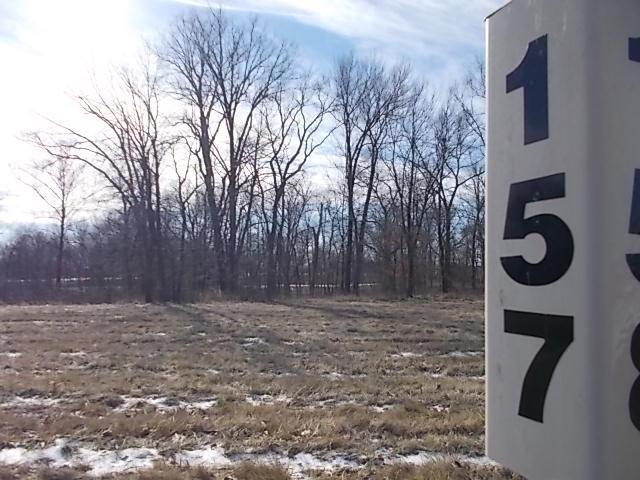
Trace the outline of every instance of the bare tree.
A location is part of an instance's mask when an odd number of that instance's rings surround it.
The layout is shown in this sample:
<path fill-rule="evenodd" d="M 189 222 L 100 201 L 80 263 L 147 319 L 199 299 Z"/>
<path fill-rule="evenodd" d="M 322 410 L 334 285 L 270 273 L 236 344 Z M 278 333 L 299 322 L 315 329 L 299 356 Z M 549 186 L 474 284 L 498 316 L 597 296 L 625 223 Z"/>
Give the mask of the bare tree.
<path fill-rule="evenodd" d="M 414 296 L 416 285 L 416 265 L 417 245 L 429 204 L 434 200 L 436 175 L 435 157 L 432 153 L 431 140 L 433 125 L 433 98 L 429 96 L 422 84 L 415 84 L 412 90 L 409 102 L 402 111 L 393 135 L 393 140 L 385 159 L 390 178 L 397 193 L 400 223 L 407 256 L 406 293 L 408 297 Z"/>
<path fill-rule="evenodd" d="M 477 162 L 474 166 L 474 172 L 467 201 L 468 207 L 471 213 L 470 265 L 471 269 L 471 286 L 473 290 L 477 289 L 478 271 L 484 269 L 484 220 L 485 198 L 484 166 L 486 143 L 485 105 L 486 101 L 486 73 L 483 61 L 478 59 L 475 64 L 469 71 L 463 88 L 457 97 L 460 106 L 474 138 L 473 143 L 473 153 L 477 158 Z"/>
<path fill-rule="evenodd" d="M 50 158 L 36 161 L 24 171 L 25 175 L 24 181 L 46 205 L 50 211 L 57 224 L 57 242 L 55 276 L 56 285 L 60 286 L 63 274 L 66 239 L 70 221 L 79 210 L 85 197 L 83 198 L 81 187 L 82 165 L 74 161 L 70 157 L 68 149 L 63 148 L 59 150 L 47 149 Z"/>
<path fill-rule="evenodd" d="M 449 292 L 452 286 L 451 269 L 453 264 L 455 216 L 461 188 L 479 174 L 474 168 L 480 161 L 474 156 L 475 140 L 472 130 L 469 126 L 466 116 L 455 100 L 455 91 L 451 90 L 449 94 L 436 116 L 434 131 L 434 140 L 437 170 L 436 175 L 437 194 L 436 198 L 437 228 L 441 289 L 443 293 Z"/>
<path fill-rule="evenodd" d="M 333 83 L 336 106 L 334 115 L 341 132 L 341 153 L 344 158 L 344 174 L 348 214 L 347 218 L 345 256 L 342 277 L 342 287 L 345 292 L 350 292 L 352 287 L 357 294 L 364 257 L 364 237 L 380 153 L 387 138 L 390 122 L 406 99 L 407 86 L 409 71 L 406 66 L 396 67 L 390 71 L 380 63 L 373 61 L 361 61 L 351 55 L 339 60 L 334 76 Z M 356 210 L 358 186 L 363 190 L 364 197 L 359 214 Z"/>
<path fill-rule="evenodd" d="M 291 181 L 301 173 L 308 159 L 323 144 L 330 134 L 331 130 L 320 133 L 324 116 L 329 106 L 329 100 L 318 83 L 312 84 L 308 75 L 290 85 L 284 85 L 273 97 L 272 101 L 264 105 L 261 111 L 264 126 L 266 166 L 266 174 L 260 183 L 263 215 L 265 219 L 267 264 L 267 291 L 270 296 L 275 295 L 277 274 L 276 255 L 276 246 L 280 239 L 284 222 L 282 204 Z"/>
<path fill-rule="evenodd" d="M 142 272 L 145 301 L 152 301 L 157 297 L 156 284 L 160 285 L 160 297 L 167 300 L 166 278 L 164 268 L 164 261 L 161 214 L 162 197 L 160 176 L 162 163 L 171 141 L 164 135 L 160 110 L 158 76 L 151 65 L 146 65 L 140 74 L 122 69 L 114 79 L 115 92 L 110 96 L 98 89 L 93 96 L 78 96 L 77 100 L 91 127 L 79 128 L 53 122 L 62 133 L 58 140 L 37 135 L 36 142 L 54 155 L 68 154 L 70 158 L 84 163 L 104 181 L 120 200 L 124 219 L 133 218 L 136 235 L 141 238 L 144 267 Z M 128 253 L 123 260 L 128 264 L 132 259 Z"/>
<path fill-rule="evenodd" d="M 214 229 L 215 247 L 218 253 L 218 277 L 221 290 L 236 291 L 238 276 L 238 259 L 241 252 L 241 230 L 251 212 L 247 210 L 243 212 L 240 203 L 243 192 L 256 186 L 255 154 L 258 150 L 255 130 L 261 107 L 271 100 L 292 70 L 291 47 L 285 43 L 276 43 L 262 32 L 255 21 L 248 24 L 234 23 L 218 10 L 208 9 L 204 15 L 189 17 L 178 22 L 161 50 L 161 56 L 170 69 L 175 93 L 188 104 L 183 120 L 200 145 L 199 151 L 206 190 L 208 194 Z"/>

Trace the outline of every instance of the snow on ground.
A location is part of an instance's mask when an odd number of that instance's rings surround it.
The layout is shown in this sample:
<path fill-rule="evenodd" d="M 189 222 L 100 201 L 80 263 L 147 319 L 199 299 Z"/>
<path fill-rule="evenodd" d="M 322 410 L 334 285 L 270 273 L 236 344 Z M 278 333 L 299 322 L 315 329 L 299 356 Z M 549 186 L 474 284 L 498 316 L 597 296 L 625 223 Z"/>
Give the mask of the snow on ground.
<path fill-rule="evenodd" d="M 28 450 L 23 447 L 0 449 L 0 463 L 15 465 L 38 463 L 46 463 L 53 468 L 87 466 L 89 475 L 98 476 L 149 468 L 153 467 L 153 462 L 159 458 L 157 450 L 148 448 L 130 448 L 117 451 L 97 450 L 73 444 L 65 439 L 58 439 L 53 446 L 41 449 Z"/>
<path fill-rule="evenodd" d="M 52 398 L 44 397 L 25 397 L 17 396 L 12 399 L 2 403 L 0 403 L 0 407 L 11 408 L 22 407 L 20 408 L 37 407 L 49 407 L 57 404 L 61 402 L 61 400 Z"/>
<path fill-rule="evenodd" d="M 123 404 L 116 408 L 116 411 L 124 411 L 136 408 L 142 405 L 150 405 L 161 411 L 173 411 L 178 409 L 195 410 L 206 410 L 218 404 L 216 399 L 205 399 L 197 401 L 189 402 L 181 400 L 176 400 L 165 397 L 136 397 L 122 396 Z"/>
<path fill-rule="evenodd" d="M 57 439 L 53 446 L 40 449 L 28 449 L 21 447 L 0 449 L 0 463 L 12 465 L 21 465 L 37 463 L 47 463 L 53 468 L 69 467 L 73 468 L 84 467 L 90 476 L 101 476 L 151 468 L 158 460 L 182 466 L 199 466 L 215 469 L 227 468 L 241 462 L 251 462 L 261 464 L 278 464 L 286 466 L 295 478 L 304 478 L 304 471 L 315 471 L 332 472 L 342 470 L 356 470 L 362 468 L 370 459 L 337 452 L 318 454 L 302 452 L 292 457 L 281 453 L 245 453 L 227 454 L 221 447 L 209 446 L 195 450 L 186 450 L 162 455 L 154 448 L 131 448 L 113 451 L 93 449 L 89 446 L 65 439 Z M 397 455 L 387 451 L 380 451 L 375 454 L 386 464 L 406 464 L 419 466 L 439 461 L 450 460 L 481 466 L 495 466 L 496 464 L 486 457 L 472 457 L 459 455 L 448 457 L 434 452 L 418 452 L 407 455 Z"/>
<path fill-rule="evenodd" d="M 424 355 L 412 352 L 401 352 L 398 354 L 392 354 L 391 357 L 394 358 L 418 358 L 423 356 Z"/>
<path fill-rule="evenodd" d="M 481 356 L 484 353 L 480 351 L 454 351 L 442 355 L 440 356 L 445 357 L 460 358 Z"/>
<path fill-rule="evenodd" d="M 282 403 L 289 404 L 293 399 L 285 395 L 271 396 L 273 395 L 252 395 L 246 397 L 245 401 L 253 406 L 268 405 L 272 405 L 278 403 Z"/>
<path fill-rule="evenodd" d="M 265 343 L 266 343 L 263 338 L 257 337 L 246 337 L 241 345 L 244 347 L 251 347 Z"/>
<path fill-rule="evenodd" d="M 175 463 L 181 466 L 190 466 L 195 467 L 199 466 L 218 467 L 222 467 L 231 465 L 231 462 L 225 454 L 223 449 L 215 447 L 207 447 L 207 448 L 195 450 L 188 450 L 176 453 L 174 457 Z"/>
<path fill-rule="evenodd" d="M 123 402 L 114 410 L 121 412 L 137 408 L 143 407 L 147 405 L 155 407 L 159 412 L 168 412 L 180 409 L 189 410 L 207 410 L 218 404 L 217 399 L 211 398 L 192 401 L 177 400 L 166 397 L 139 397 L 121 396 Z M 0 408 L 11 408 L 50 407 L 60 405 L 65 402 L 65 398 L 54 398 L 39 396 L 29 397 L 17 396 L 0 403 Z"/>

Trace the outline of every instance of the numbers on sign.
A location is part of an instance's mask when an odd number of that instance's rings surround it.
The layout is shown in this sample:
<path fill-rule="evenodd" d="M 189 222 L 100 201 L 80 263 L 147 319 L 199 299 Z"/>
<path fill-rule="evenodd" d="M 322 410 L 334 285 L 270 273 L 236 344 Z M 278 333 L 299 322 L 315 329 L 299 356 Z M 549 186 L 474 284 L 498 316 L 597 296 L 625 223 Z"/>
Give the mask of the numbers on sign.
<path fill-rule="evenodd" d="M 528 49 L 524 58 L 519 66 L 507 76 L 506 90 L 507 94 L 522 88 L 524 92 L 524 144 L 526 145 L 541 141 L 549 138 L 549 109 L 548 86 L 548 37 L 545 35 L 529 43 Z"/>
<path fill-rule="evenodd" d="M 545 256 L 538 264 L 531 264 L 521 256 L 501 257 L 502 266 L 509 277 L 518 283 L 530 286 L 548 285 L 557 281 L 567 273 L 572 263 L 575 249 L 571 231 L 565 222 L 556 215 L 542 214 L 524 218 L 527 204 L 547 200 L 565 198 L 565 174 L 561 173 L 512 184 L 510 188 L 504 234 L 504 240 L 524 239 L 531 234 L 539 234 L 544 238 L 546 246 Z M 518 415 L 540 423 L 544 421 L 545 402 L 554 373 L 562 357 L 574 340 L 574 317 L 509 310 L 504 310 L 504 329 L 505 333 L 544 339 L 544 343 L 529 366 L 523 380 Z M 548 35 L 530 42 L 524 58 L 519 66 L 507 76 L 507 94 L 522 88 L 524 92 L 524 126 L 525 146 L 549 138 L 548 53 Z M 639 374 L 632 387 L 629 402 L 631 422 L 640 431 L 640 324 L 632 334 L 631 351 L 632 362 Z M 634 178 L 629 233 L 640 236 L 640 169 L 636 169 Z M 640 254 L 628 254 L 625 259 L 633 275 L 640 282 Z M 629 60 L 640 63 L 640 38 L 629 38 Z"/>
<path fill-rule="evenodd" d="M 574 339 L 573 329 L 574 317 L 505 310 L 504 315 L 505 333 L 541 338 L 545 340 L 545 342 L 534 358 L 524 378 L 519 407 L 519 415 L 543 424 L 545 402 L 548 390 L 554 373 L 561 358 Z"/>
<path fill-rule="evenodd" d="M 640 38 L 632 38 L 630 39 L 629 40 L 629 59 L 632 61 L 636 62 L 640 62 Z"/>
<path fill-rule="evenodd" d="M 528 203 L 561 198 L 565 198 L 565 174 L 562 173 L 512 184 L 510 188 L 504 234 L 504 240 L 523 239 L 530 234 L 538 233 L 545 239 L 546 245 L 545 257 L 537 264 L 528 263 L 522 256 L 501 257 L 501 263 L 506 273 L 515 281 L 523 285 L 536 286 L 548 285 L 560 279 L 570 268 L 574 254 L 574 244 L 571 232 L 565 222 L 555 215 L 549 214 L 543 214 L 525 218 L 525 210 Z"/>

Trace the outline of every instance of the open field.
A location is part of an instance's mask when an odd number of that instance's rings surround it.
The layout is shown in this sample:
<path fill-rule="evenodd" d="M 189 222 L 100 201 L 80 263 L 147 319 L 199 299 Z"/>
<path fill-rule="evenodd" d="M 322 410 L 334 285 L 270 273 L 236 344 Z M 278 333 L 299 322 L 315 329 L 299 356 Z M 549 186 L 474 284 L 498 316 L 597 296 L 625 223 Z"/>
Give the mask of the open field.
<path fill-rule="evenodd" d="M 516 479 L 483 457 L 484 403 L 482 302 L 468 300 L 392 302 L 315 299 L 277 304 L 226 302 L 202 305 L 0 306 L 0 479 L 29 478 L 66 480 L 76 478 L 270 480 L 297 478 L 338 479 Z"/>

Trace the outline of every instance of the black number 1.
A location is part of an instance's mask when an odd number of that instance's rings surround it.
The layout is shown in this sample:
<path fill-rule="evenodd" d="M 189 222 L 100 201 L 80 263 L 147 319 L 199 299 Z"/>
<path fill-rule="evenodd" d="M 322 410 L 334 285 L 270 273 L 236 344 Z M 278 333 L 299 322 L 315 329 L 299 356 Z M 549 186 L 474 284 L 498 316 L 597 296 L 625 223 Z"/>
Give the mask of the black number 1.
<path fill-rule="evenodd" d="M 552 378 L 559 361 L 574 339 L 573 327 L 574 321 L 573 317 L 568 316 L 552 315 L 518 311 L 504 310 L 505 333 L 541 338 L 545 340 L 545 342 L 531 363 L 523 382 L 519 407 L 519 415 L 537 422 L 543 423 L 545 401 Z"/>
<path fill-rule="evenodd" d="M 531 42 L 524 58 L 519 66 L 507 76 L 506 92 L 510 93 L 521 88 L 524 88 L 524 144 L 526 145 L 541 141 L 549 138 L 549 109 L 548 86 L 548 37 L 545 35 Z"/>

